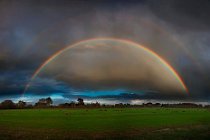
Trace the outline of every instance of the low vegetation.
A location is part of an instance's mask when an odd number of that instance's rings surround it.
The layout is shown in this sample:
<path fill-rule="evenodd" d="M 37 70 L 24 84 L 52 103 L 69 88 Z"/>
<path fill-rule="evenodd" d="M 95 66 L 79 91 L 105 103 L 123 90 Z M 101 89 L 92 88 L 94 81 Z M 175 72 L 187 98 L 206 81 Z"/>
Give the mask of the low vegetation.
<path fill-rule="evenodd" d="M 186 139 L 210 139 L 210 110 L 208 105 L 204 106 L 191 103 L 170 104 L 150 103 L 145 103 L 141 105 L 122 104 L 122 103 L 111 105 L 102 105 L 98 102 L 95 103 L 85 104 L 83 98 L 78 98 L 77 102 L 64 103 L 59 105 L 53 105 L 53 101 L 50 97 L 41 99 L 33 105 L 28 104 L 22 100 L 14 104 L 11 100 L 6 100 L 0 103 L 0 140 L 20 140 L 24 139 L 31 140 L 42 139 L 46 140 L 53 139 L 57 140 L 68 139 L 144 139 L 171 139 L 169 140 Z"/>
<path fill-rule="evenodd" d="M 0 139 L 25 139 L 29 140 L 38 139 L 112 139 L 180 139 L 206 139 L 210 138 L 210 112 L 208 109 L 200 108 L 106 108 L 90 109 L 86 108 L 64 109 L 30 109 L 0 110 Z"/>
<path fill-rule="evenodd" d="M 19 101 L 18 103 L 15 103 L 11 100 L 4 100 L 4 101 L 0 103 L 0 109 L 22 109 L 41 108 L 133 108 L 150 107 L 154 107 L 173 108 L 210 108 L 210 105 L 206 105 L 204 106 L 200 104 L 191 103 L 187 103 L 169 104 L 151 103 L 151 102 L 140 104 L 126 104 L 120 103 L 112 105 L 108 105 L 102 104 L 102 106 L 99 102 L 91 103 L 85 103 L 83 99 L 78 97 L 77 102 L 72 101 L 69 103 L 64 103 L 57 105 L 53 105 L 53 100 L 49 97 L 47 98 L 45 98 L 39 99 L 39 101 L 33 105 L 31 104 L 27 104 L 27 103 L 23 101 Z"/>

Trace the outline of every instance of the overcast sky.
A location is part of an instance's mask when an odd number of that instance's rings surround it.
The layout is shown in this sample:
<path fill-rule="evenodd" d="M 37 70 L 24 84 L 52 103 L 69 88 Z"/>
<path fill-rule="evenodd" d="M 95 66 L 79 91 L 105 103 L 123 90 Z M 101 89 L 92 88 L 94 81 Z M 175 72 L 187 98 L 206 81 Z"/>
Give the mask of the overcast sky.
<path fill-rule="evenodd" d="M 189 90 L 189 95 L 181 97 L 179 92 L 172 89 L 167 91 L 161 90 L 176 84 L 170 81 L 171 77 L 159 64 L 154 62 L 151 67 L 144 65 L 144 61 L 154 59 L 147 56 L 144 56 L 142 50 L 124 49 L 122 45 L 110 45 L 110 50 L 106 50 L 100 49 L 93 45 L 94 48 L 89 49 L 85 46 L 66 53 L 50 65 L 44 73 L 48 73 L 47 76 L 41 74 L 35 78 L 30 87 L 26 92 L 24 96 L 31 100 L 43 97 L 51 96 L 60 101 L 67 101 L 79 97 L 83 97 L 89 99 L 99 99 L 109 101 L 123 101 L 128 102 L 138 99 L 164 100 L 187 101 L 209 101 L 210 97 L 210 77 L 209 73 L 210 69 L 210 2 L 206 0 L 199 1 L 195 0 L 127 0 L 88 0 L 47 0 L 43 1 L 39 0 L 0 0 L 0 99 L 18 99 L 23 96 L 25 87 L 30 81 L 33 74 L 48 58 L 61 49 L 75 43 L 86 39 L 103 37 L 125 39 L 142 45 L 158 54 L 175 69 Z M 94 77 L 87 72 L 90 71 L 99 74 L 99 78 Z M 148 70 L 152 75 L 143 77 L 140 73 L 145 74 Z M 55 75 L 57 68 L 62 75 Z M 101 77 L 105 77 L 106 82 L 100 81 Z M 105 41 L 104 49 L 108 46 Z M 110 75 L 110 70 L 115 71 Z M 138 67 L 132 68 L 138 63 Z M 156 85 L 161 83 L 161 87 Z M 136 59 L 141 60 L 137 62 Z"/>

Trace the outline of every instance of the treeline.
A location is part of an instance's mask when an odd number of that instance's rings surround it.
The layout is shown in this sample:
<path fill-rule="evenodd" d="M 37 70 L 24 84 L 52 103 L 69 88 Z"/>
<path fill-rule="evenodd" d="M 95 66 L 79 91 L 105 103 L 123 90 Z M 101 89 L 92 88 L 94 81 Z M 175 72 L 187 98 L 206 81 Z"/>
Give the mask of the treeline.
<path fill-rule="evenodd" d="M 49 97 L 47 98 L 43 98 L 41 99 L 33 105 L 31 104 L 27 104 L 27 103 L 23 101 L 19 101 L 16 103 L 15 103 L 11 100 L 4 100 L 4 101 L 0 103 L 0 109 L 21 109 L 44 108 L 132 108 L 151 107 L 155 107 L 174 108 L 210 108 L 210 105 L 204 105 L 192 103 L 187 103 L 169 104 L 151 103 L 151 102 L 140 104 L 142 105 L 132 104 L 124 104 L 122 103 L 111 105 L 100 104 L 99 102 L 91 103 L 87 103 L 85 104 L 83 99 L 82 98 L 78 98 L 76 102 L 73 101 L 68 103 L 65 103 L 57 105 L 53 105 L 53 100 Z"/>

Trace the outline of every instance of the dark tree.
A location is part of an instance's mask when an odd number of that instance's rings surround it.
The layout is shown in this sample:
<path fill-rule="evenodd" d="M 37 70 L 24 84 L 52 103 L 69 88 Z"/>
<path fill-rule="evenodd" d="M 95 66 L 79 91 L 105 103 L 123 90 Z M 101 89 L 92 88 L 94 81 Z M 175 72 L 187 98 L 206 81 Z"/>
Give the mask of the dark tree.
<path fill-rule="evenodd" d="M 69 103 L 70 108 L 71 107 L 75 107 L 76 105 L 76 103 L 72 101 L 72 102 Z"/>
<path fill-rule="evenodd" d="M 17 103 L 17 107 L 20 108 L 25 108 L 26 106 L 26 102 L 22 101 L 20 101 Z"/>
<path fill-rule="evenodd" d="M 53 102 L 51 98 L 49 96 L 47 99 L 46 97 L 46 102 L 49 107 L 52 103 L 53 105 Z"/>
<path fill-rule="evenodd" d="M 77 99 L 78 103 L 79 106 L 83 106 L 84 104 L 84 102 L 82 98 L 79 98 Z"/>
<path fill-rule="evenodd" d="M 53 102 L 51 98 L 49 96 L 48 98 L 44 98 L 40 99 L 39 100 L 35 105 L 37 107 L 49 107 Z"/>
<path fill-rule="evenodd" d="M 13 100 L 7 100 L 3 101 L 0 105 L 0 107 L 3 109 L 12 109 L 16 108 L 15 104 L 11 101 Z"/>

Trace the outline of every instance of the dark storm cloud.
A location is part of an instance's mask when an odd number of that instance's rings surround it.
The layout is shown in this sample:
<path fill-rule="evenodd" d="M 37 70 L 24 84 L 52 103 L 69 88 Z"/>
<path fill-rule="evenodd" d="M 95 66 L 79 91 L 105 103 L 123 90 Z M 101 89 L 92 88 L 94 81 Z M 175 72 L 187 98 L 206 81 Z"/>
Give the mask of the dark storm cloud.
<path fill-rule="evenodd" d="M 16 95 L 18 96 L 22 96 L 20 95 L 22 94 L 26 84 L 28 81 L 25 80 L 28 78 L 24 75 L 28 75 L 27 72 L 28 71 L 1 71 L 0 76 L 0 97 Z"/>
<path fill-rule="evenodd" d="M 206 0 L 201 1 L 191 0 L 185 0 L 181 1 L 177 0 L 166 0 L 154 1 L 150 0 L 146 2 L 151 11 L 161 20 L 163 21 L 174 36 L 179 39 L 182 43 L 184 47 L 190 54 L 191 63 L 183 63 L 187 59 L 180 59 L 180 67 L 184 73 L 183 75 L 184 79 L 190 90 L 192 97 L 197 100 L 206 98 L 208 100 L 210 96 L 210 92 L 209 69 L 210 71 L 209 64 L 209 60 L 210 56 L 209 53 L 210 25 L 209 27 L 210 21 L 209 15 L 210 13 L 210 1 Z"/>
<path fill-rule="evenodd" d="M 48 0 L 44 1 L 38 0 L 22 0 L 18 1 L 12 0 L 2 0 L 0 3 L 0 75 L 1 79 L 0 87 L 2 96 L 19 94 L 23 89 L 24 85 L 28 82 L 33 72 L 50 56 L 68 44 L 88 38 L 108 36 L 108 37 L 125 38 L 138 42 L 152 49 L 168 61 L 180 74 L 183 78 L 191 92 L 191 96 L 195 99 L 204 99 L 209 98 L 210 86 L 209 68 L 210 51 L 209 47 L 210 43 L 210 35 L 209 31 L 210 20 L 209 16 L 210 12 L 210 5 L 208 0 L 197 1 L 195 0 L 141 0 L 143 1 L 136 0 L 128 1 L 118 0 L 114 1 L 108 0 L 100 1 L 94 0 L 92 1 L 78 0 L 69 1 L 65 0 Z M 63 88 L 55 89 L 45 86 L 43 91 L 52 92 L 61 92 Z M 180 41 L 184 47 L 181 47 L 175 43 Z M 177 39 L 179 41 L 174 41 L 171 37 Z M 186 55 L 187 51 L 191 56 Z M 62 91 L 66 93 L 66 88 Z"/>
<path fill-rule="evenodd" d="M 198 0 L 159 0 L 157 1 L 153 0 L 149 0 L 146 2 L 150 8 L 154 13 L 156 15 L 161 19 L 169 23 L 170 24 L 182 29 L 185 31 L 188 30 L 188 31 L 193 30 L 202 31 L 209 30 L 210 18 L 209 19 L 210 7 L 210 1 L 208 0 L 196 1 Z"/>
<path fill-rule="evenodd" d="M 38 78 L 31 83 L 34 86 L 28 87 L 30 88 L 26 91 L 31 94 L 35 93 L 37 95 L 50 95 L 54 94 L 59 93 L 59 94 L 64 93 L 68 94 L 70 92 L 70 88 L 64 83 L 57 81 L 53 79 L 39 78 Z"/>

